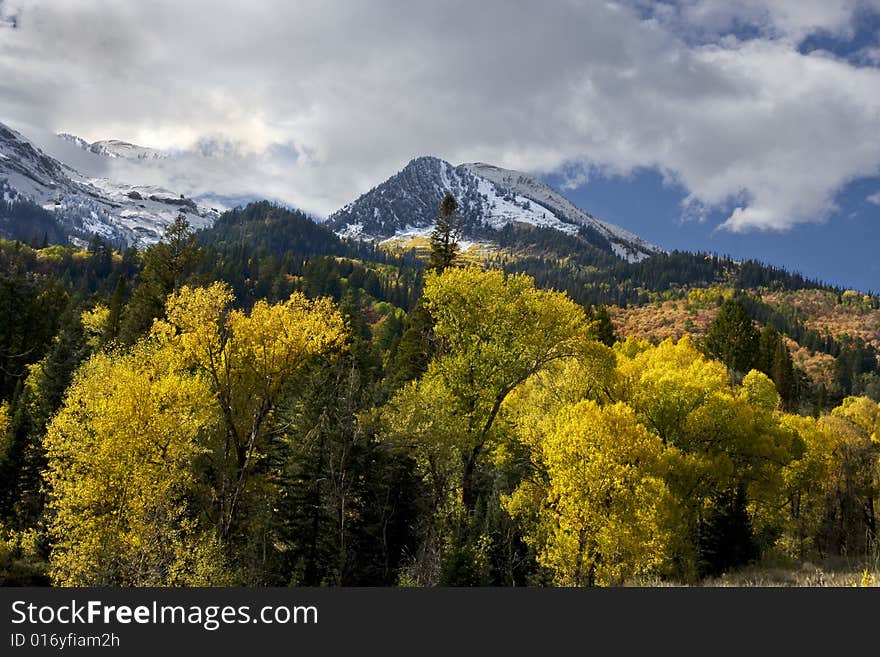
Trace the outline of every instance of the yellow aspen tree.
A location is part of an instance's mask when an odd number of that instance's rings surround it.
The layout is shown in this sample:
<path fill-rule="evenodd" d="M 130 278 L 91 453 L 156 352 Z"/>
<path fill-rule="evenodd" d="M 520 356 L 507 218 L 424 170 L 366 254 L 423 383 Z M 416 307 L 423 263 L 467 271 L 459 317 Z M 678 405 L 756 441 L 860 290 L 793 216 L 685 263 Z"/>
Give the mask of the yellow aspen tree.
<path fill-rule="evenodd" d="M 562 293 L 537 289 L 532 278 L 522 275 L 506 275 L 500 270 L 448 269 L 441 274 L 431 274 L 426 278 L 424 294 L 426 306 L 435 320 L 434 333 L 439 345 L 439 356 L 433 360 L 419 385 L 426 386 L 425 392 L 442 386 L 450 406 L 447 412 L 457 423 L 454 449 L 461 464 L 460 488 L 462 506 L 469 511 L 476 502 L 474 487 L 475 469 L 484 455 L 502 404 L 510 393 L 529 378 L 558 360 L 589 354 L 600 347 L 594 340 L 593 328 L 583 309 Z"/>
<path fill-rule="evenodd" d="M 669 524 L 673 514 L 672 500 L 664 480 L 667 461 L 662 441 L 639 424 L 633 411 L 623 403 L 602 407 L 590 400 L 564 407 L 546 422 L 544 435 L 537 455 L 547 478 L 527 481 L 503 502 L 512 515 L 530 518 L 526 537 L 538 553 L 538 562 L 550 570 L 557 586 L 619 585 L 639 576 L 647 576 L 659 570 L 663 563 L 670 538 Z"/>
<path fill-rule="evenodd" d="M 203 373 L 219 406 L 223 422 L 223 437 L 213 452 L 220 474 L 218 493 L 220 534 L 225 539 L 230 535 L 240 515 L 242 501 L 250 474 L 267 437 L 269 421 L 289 380 L 314 357 L 342 347 L 345 331 L 343 319 L 330 299 L 310 300 L 297 291 L 282 303 L 270 304 L 264 300 L 258 301 L 249 313 L 228 308 L 234 296 L 224 283 L 215 283 L 205 288 L 183 287 L 168 298 L 165 319 L 154 323 L 151 336 L 164 348 L 177 356 L 181 367 L 195 368 Z"/>
<path fill-rule="evenodd" d="M 205 377 L 180 371 L 152 344 L 142 344 L 126 355 L 95 354 L 80 370 L 70 388 L 64 406 L 48 427 L 45 443 L 48 460 L 47 482 L 50 492 L 52 549 L 51 576 L 56 585 L 106 585 L 126 586 L 218 583 L 218 573 L 212 570 L 221 563 L 212 537 L 214 528 L 203 529 L 186 501 L 196 486 L 190 465 L 203 450 L 203 440 L 219 423 L 219 411 Z"/>

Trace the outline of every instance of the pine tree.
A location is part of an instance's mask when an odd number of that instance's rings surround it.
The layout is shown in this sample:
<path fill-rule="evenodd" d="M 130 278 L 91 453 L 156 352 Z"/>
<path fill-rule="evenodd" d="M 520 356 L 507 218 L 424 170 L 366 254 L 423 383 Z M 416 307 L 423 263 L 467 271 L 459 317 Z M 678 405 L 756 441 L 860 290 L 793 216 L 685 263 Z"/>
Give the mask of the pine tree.
<path fill-rule="evenodd" d="M 780 339 L 776 346 L 773 358 L 771 371 L 770 375 L 775 384 L 783 403 L 783 407 L 787 410 L 792 410 L 796 402 L 796 385 L 794 369 L 792 359 L 789 351 L 784 341 Z"/>
<path fill-rule="evenodd" d="M 766 374 L 772 379 L 781 398 L 785 409 L 792 410 L 796 405 L 798 395 L 797 384 L 793 362 L 788 348 L 782 336 L 774 327 L 767 325 L 760 334 L 758 353 L 754 367 Z"/>
<path fill-rule="evenodd" d="M 760 335 L 755 326 L 744 303 L 740 299 L 732 298 L 724 301 L 718 315 L 711 325 L 705 341 L 705 348 L 708 355 L 722 362 L 733 372 L 745 374 L 757 364 Z"/>
<path fill-rule="evenodd" d="M 782 339 L 776 328 L 768 324 L 763 329 L 760 336 L 757 362 L 754 367 L 772 378 L 773 363 L 778 344 Z"/>
<path fill-rule="evenodd" d="M 428 269 L 440 272 L 453 265 L 459 251 L 458 242 L 461 231 L 461 221 L 457 215 L 458 209 L 458 203 L 451 193 L 447 192 L 440 204 L 437 222 L 430 238 L 431 253 L 429 259 Z"/>
<path fill-rule="evenodd" d="M 120 274 L 110 301 L 109 312 L 106 325 L 104 329 L 103 342 L 107 343 L 116 339 L 119 333 L 121 315 L 124 303 L 127 286 L 125 278 Z"/>
<path fill-rule="evenodd" d="M 596 307 L 592 307 L 590 311 L 590 317 L 595 323 L 598 341 L 609 347 L 613 346 L 617 339 L 607 306 L 603 304 Z"/>
<path fill-rule="evenodd" d="M 427 371 L 428 365 L 435 352 L 434 330 L 434 320 L 421 298 L 407 315 L 402 336 L 396 350 L 393 373 L 390 378 L 392 389 L 396 389 L 407 382 L 416 379 Z"/>
<path fill-rule="evenodd" d="M 131 345 L 140 337 L 149 330 L 153 320 L 162 316 L 167 296 L 178 289 L 183 282 L 185 275 L 201 257 L 202 252 L 189 228 L 189 223 L 181 214 L 166 230 L 162 242 L 150 246 L 143 254 L 144 266 L 140 284 L 136 287 L 120 323 L 118 338 L 122 344 Z"/>
<path fill-rule="evenodd" d="M 749 563 L 757 557 L 757 549 L 750 517 L 748 513 L 745 487 L 740 483 L 734 491 L 728 491 L 720 495 L 706 520 L 701 523 L 698 532 L 700 563 L 700 570 L 703 575 L 717 576 L 729 570 Z"/>

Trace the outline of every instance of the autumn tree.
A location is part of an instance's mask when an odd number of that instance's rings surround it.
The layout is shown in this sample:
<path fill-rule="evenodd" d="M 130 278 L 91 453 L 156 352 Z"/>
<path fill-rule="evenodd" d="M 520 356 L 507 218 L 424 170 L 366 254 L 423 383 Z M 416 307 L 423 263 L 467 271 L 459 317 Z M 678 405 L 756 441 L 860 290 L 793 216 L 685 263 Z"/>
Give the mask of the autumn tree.
<path fill-rule="evenodd" d="M 405 435 L 419 435 L 412 425 L 413 412 L 400 410 L 424 403 L 437 408 L 437 424 L 445 418 L 448 425 L 442 432 L 427 431 L 424 441 L 441 445 L 456 456 L 454 467 L 461 468 L 458 482 L 463 508 L 472 509 L 475 502 L 474 479 L 475 469 L 490 439 L 497 415 L 506 397 L 519 385 L 554 361 L 588 352 L 592 347 L 591 327 L 582 309 L 561 293 L 536 289 L 532 278 L 470 268 L 448 270 L 442 274 L 428 275 L 425 285 L 426 306 L 435 320 L 434 331 L 439 353 L 421 379 L 406 387 L 391 403 L 389 410 L 393 432 Z"/>
<path fill-rule="evenodd" d="M 714 562 L 712 554 L 724 556 L 717 548 L 739 536 L 745 543 L 738 555 L 749 556 L 753 529 L 742 525 L 741 507 L 736 506 L 740 487 L 745 487 L 746 502 L 757 510 L 776 504 L 782 487 L 780 470 L 790 459 L 790 435 L 779 429 L 775 414 L 780 399 L 771 380 L 755 370 L 744 376 L 742 389 L 730 387 L 725 367 L 720 363 L 706 359 L 686 337 L 676 343 L 668 340 L 655 347 L 633 348 L 623 342 L 617 352 L 628 356 L 620 360 L 618 384 L 613 398 L 628 402 L 644 426 L 680 452 L 681 457 L 672 464 L 668 481 L 674 496 L 679 500 L 683 523 L 680 528 L 676 559 L 681 576 L 692 578 L 699 571 L 708 572 L 733 564 Z M 727 509 L 734 516 L 718 517 L 712 513 L 715 507 Z M 706 531 L 708 524 L 727 529 Z"/>
<path fill-rule="evenodd" d="M 294 293 L 284 302 L 272 305 L 259 300 L 249 313 L 229 309 L 233 294 L 225 284 L 215 283 L 206 288 L 184 287 L 168 299 L 165 319 L 154 324 L 151 337 L 176 357 L 181 368 L 194 368 L 203 373 L 218 404 L 222 419 L 222 438 L 211 448 L 212 471 L 216 476 L 219 533 L 224 540 L 228 539 L 242 518 L 242 507 L 249 479 L 257 461 L 261 458 L 270 429 L 270 420 L 283 394 L 286 382 L 313 357 L 340 347 L 344 333 L 343 320 L 329 299 L 309 300 L 301 293 Z"/>
<path fill-rule="evenodd" d="M 545 475 L 525 481 L 505 502 L 508 512 L 527 518 L 529 542 L 537 549 L 539 563 L 552 571 L 554 582 L 561 586 L 615 585 L 658 572 L 664 562 L 670 537 L 669 524 L 673 510 L 671 496 L 665 481 L 667 462 L 663 442 L 639 424 L 635 414 L 623 403 L 605 406 L 588 401 L 564 407 L 544 423 L 544 434 L 538 443 L 536 457 Z"/>
<path fill-rule="evenodd" d="M 195 496 L 197 484 L 193 476 L 192 462 L 204 451 L 211 431 L 220 421 L 220 412 L 205 376 L 182 371 L 154 344 L 144 344 L 125 356 L 95 355 L 77 375 L 61 411 L 50 424 L 45 442 L 49 465 L 46 477 L 50 492 L 52 549 L 51 576 L 56 585 L 139 586 L 222 583 L 222 561 L 212 527 L 199 522 L 199 513 L 187 501 Z"/>
<path fill-rule="evenodd" d="M 848 397 L 828 415 L 821 419 L 822 425 L 834 435 L 836 440 L 837 466 L 832 477 L 833 483 L 829 516 L 834 521 L 824 530 L 826 546 L 838 553 L 869 550 L 878 537 L 878 496 L 880 492 L 880 405 L 867 397 Z"/>
<path fill-rule="evenodd" d="M 787 415 L 782 418 L 782 426 L 793 434 L 795 458 L 783 468 L 782 474 L 784 481 L 784 515 L 781 522 L 782 531 L 777 544 L 782 551 L 797 559 L 817 558 L 827 545 L 822 539 L 823 525 L 829 516 L 829 505 L 833 497 L 835 473 L 840 472 L 838 440 L 825 424 L 811 417 Z"/>
<path fill-rule="evenodd" d="M 337 348 L 343 335 L 343 321 L 329 300 L 310 301 L 298 293 L 278 305 L 259 301 L 249 313 L 229 308 L 233 296 L 224 284 L 216 283 L 204 289 L 184 286 L 167 301 L 166 319 L 155 323 L 151 334 L 128 352 L 95 355 L 77 376 L 64 405 L 49 427 L 46 444 L 50 467 L 47 478 L 52 497 L 54 545 L 52 563 L 53 580 L 60 583 L 125 584 L 221 583 L 234 577 L 257 582 L 259 567 L 247 552 L 273 503 L 275 490 L 258 465 L 264 458 L 273 429 L 272 420 L 287 380 L 316 356 Z M 221 572 L 210 568 L 225 563 L 228 567 Z"/>
<path fill-rule="evenodd" d="M 536 289 L 533 279 L 522 275 L 506 275 L 502 272 L 452 268 L 426 277 L 424 296 L 426 308 L 434 319 L 434 336 L 437 352 L 423 376 L 401 388 L 381 411 L 384 438 L 412 450 L 433 493 L 432 517 L 472 517 L 478 499 L 477 474 L 496 436 L 496 420 L 507 396 L 525 381 L 558 360 L 589 354 L 602 346 L 592 340 L 592 327 L 583 310 L 561 293 Z"/>

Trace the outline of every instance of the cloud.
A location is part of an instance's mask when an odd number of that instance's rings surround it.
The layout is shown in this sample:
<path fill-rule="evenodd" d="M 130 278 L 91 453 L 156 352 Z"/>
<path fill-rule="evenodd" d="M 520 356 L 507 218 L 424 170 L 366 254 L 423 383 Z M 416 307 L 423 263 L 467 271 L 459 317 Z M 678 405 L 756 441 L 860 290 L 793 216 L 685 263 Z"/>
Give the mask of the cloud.
<path fill-rule="evenodd" d="M 871 65 L 880 65 L 880 46 L 868 46 L 857 51 L 854 56 L 857 61 Z"/>
<path fill-rule="evenodd" d="M 4 0 L 0 0 L 0 29 L 17 29 L 17 15 L 7 7 Z"/>
<path fill-rule="evenodd" d="M 186 194 L 209 190 L 230 195 L 263 194 L 324 216 L 397 171 L 412 157 L 431 153 L 455 162 L 480 161 L 538 172 L 562 172 L 573 185 L 595 176 L 625 175 L 650 166 L 687 191 L 689 210 L 724 209 L 728 230 L 785 229 L 799 222 L 821 220 L 833 213 L 835 193 L 850 180 L 878 173 L 880 148 L 875 130 L 880 116 L 880 71 L 820 53 L 800 54 L 796 40 L 819 29 L 845 35 L 857 11 L 866 11 L 867 2 L 840 2 L 792 3 L 703 0 L 667 5 L 665 15 L 640 4 L 579 0 L 515 5 L 499 0 L 346 3 L 342 0 L 262 1 L 249 4 L 215 1 L 119 3 L 102 0 L 7 0 L 20 28 L 0 38 L 0 120 L 80 135 L 90 140 L 114 137 L 154 147 L 185 150 L 187 166 L 156 164 L 157 178 L 168 177 Z M 731 37 L 731 25 L 749 23 L 759 27 L 755 39 Z"/>
<path fill-rule="evenodd" d="M 880 192 L 878 192 L 868 196 L 866 199 L 869 203 L 880 206 Z"/>
<path fill-rule="evenodd" d="M 680 0 L 675 2 L 661 3 L 651 1 L 635 2 L 636 6 L 663 23 L 680 31 L 692 35 L 695 31 L 703 38 L 737 32 L 752 32 L 762 36 L 798 43 L 811 34 L 819 33 L 844 39 L 852 35 L 857 18 L 867 12 L 880 11 L 880 0 Z"/>

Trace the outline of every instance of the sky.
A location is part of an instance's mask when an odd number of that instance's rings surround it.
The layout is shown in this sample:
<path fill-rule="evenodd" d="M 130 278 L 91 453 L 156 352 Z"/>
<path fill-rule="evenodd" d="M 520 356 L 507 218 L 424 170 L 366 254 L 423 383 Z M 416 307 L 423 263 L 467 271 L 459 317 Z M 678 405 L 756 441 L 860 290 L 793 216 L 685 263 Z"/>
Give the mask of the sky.
<path fill-rule="evenodd" d="M 624 227 L 665 248 L 712 251 L 738 258 L 759 258 L 841 286 L 880 292 L 880 0 L 682 0 L 678 2 L 559 0 L 552 2 L 505 0 L 371 0 L 254 0 L 248 3 L 218 1 L 0 0 L 0 118 L 41 144 L 61 130 L 92 140 L 115 138 L 180 153 L 180 159 L 154 166 L 156 181 L 190 194 L 209 190 L 232 197 L 262 195 L 324 217 L 399 170 L 413 157 L 432 154 L 454 163 L 480 161 L 539 174 L 591 214 Z"/>

